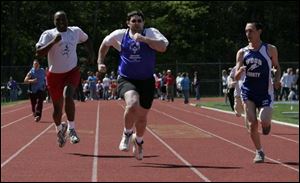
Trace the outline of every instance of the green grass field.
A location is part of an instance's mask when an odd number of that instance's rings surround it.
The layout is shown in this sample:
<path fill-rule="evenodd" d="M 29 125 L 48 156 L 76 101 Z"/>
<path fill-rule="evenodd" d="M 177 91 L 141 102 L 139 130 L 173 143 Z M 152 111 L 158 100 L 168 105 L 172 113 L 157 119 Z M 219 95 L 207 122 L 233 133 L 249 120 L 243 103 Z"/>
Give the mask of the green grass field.
<path fill-rule="evenodd" d="M 28 99 L 26 100 L 22 100 L 11 102 L 1 102 L 1 107 L 5 107 L 17 105 L 23 103 L 30 101 Z"/>
<path fill-rule="evenodd" d="M 275 120 L 289 123 L 294 124 L 298 124 L 299 126 L 299 103 L 289 104 L 275 103 L 273 107 L 273 118 L 271 119 Z M 223 110 L 228 111 L 232 111 L 229 104 L 227 105 L 223 102 L 200 102 L 202 103 L 198 103 L 197 106 L 202 106 L 214 108 Z"/>

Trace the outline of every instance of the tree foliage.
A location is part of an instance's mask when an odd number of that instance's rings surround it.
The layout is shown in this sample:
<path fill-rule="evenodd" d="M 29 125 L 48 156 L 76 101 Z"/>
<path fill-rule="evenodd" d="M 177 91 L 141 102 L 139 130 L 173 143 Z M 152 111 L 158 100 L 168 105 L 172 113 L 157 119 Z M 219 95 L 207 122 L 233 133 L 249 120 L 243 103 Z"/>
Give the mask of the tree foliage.
<path fill-rule="evenodd" d="M 130 11 L 137 9 L 142 10 L 145 15 L 146 27 L 154 27 L 161 31 L 167 38 L 170 43 L 168 50 L 165 54 L 158 54 L 158 63 L 162 63 L 187 62 L 191 63 L 230 62 L 235 62 L 235 55 L 238 49 L 247 44 L 244 29 L 246 22 L 252 20 L 258 20 L 262 22 L 265 27 L 262 37 L 263 41 L 274 44 L 278 47 L 280 61 L 299 61 L 299 1 L 219 1 L 1 1 L 1 66 L 30 65 L 34 56 L 35 50 L 35 45 L 43 31 L 54 27 L 53 22 L 53 14 L 59 10 L 63 10 L 67 13 L 69 20 L 69 24 L 81 27 L 93 40 L 94 50 L 97 56 L 99 47 L 104 37 L 115 29 L 122 28 L 126 28 L 126 14 Z M 107 58 L 108 68 L 116 68 L 118 64 L 118 54 L 115 50 L 111 49 Z M 84 61 L 86 56 L 83 48 L 78 47 L 79 63 L 86 69 L 96 69 L 96 65 L 87 65 Z"/>

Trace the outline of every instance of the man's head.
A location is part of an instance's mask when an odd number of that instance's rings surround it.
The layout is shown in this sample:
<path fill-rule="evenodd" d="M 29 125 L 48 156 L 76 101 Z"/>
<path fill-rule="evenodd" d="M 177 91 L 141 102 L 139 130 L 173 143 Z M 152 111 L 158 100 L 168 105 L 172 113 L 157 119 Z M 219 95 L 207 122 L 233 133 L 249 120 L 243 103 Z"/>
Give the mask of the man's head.
<path fill-rule="evenodd" d="M 248 42 L 258 41 L 260 40 L 260 36 L 262 32 L 262 24 L 258 22 L 248 22 L 246 25 L 245 30 L 246 36 L 248 40 Z"/>
<path fill-rule="evenodd" d="M 66 13 L 63 11 L 57 11 L 54 15 L 54 24 L 59 32 L 63 32 L 67 31 L 68 23 L 68 21 Z"/>
<path fill-rule="evenodd" d="M 33 67 L 34 69 L 38 69 L 40 65 L 38 60 L 36 59 L 34 59 L 33 63 Z"/>
<path fill-rule="evenodd" d="M 167 74 L 170 75 L 171 75 L 171 70 L 167 70 Z"/>
<path fill-rule="evenodd" d="M 138 10 L 137 11 L 133 11 L 128 13 L 127 16 L 127 25 L 132 31 L 133 32 L 137 32 L 141 33 L 144 27 L 144 16 L 142 12 Z"/>

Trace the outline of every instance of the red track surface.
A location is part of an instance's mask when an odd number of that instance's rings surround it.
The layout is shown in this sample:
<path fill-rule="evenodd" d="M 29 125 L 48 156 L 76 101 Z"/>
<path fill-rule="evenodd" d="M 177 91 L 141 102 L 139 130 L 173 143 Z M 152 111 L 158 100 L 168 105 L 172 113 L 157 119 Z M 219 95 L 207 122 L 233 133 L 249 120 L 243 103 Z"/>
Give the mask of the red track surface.
<path fill-rule="evenodd" d="M 129 181 L 133 182 L 174 181 L 179 182 L 228 181 L 286 182 L 299 182 L 299 128 L 284 126 L 273 123 L 270 135 L 261 137 L 264 150 L 266 154 L 266 162 L 262 164 L 253 164 L 254 148 L 249 136 L 244 126 L 243 119 L 230 114 L 184 105 L 182 99 L 178 99 L 173 103 L 156 100 L 148 117 L 148 127 L 144 139 L 144 158 L 141 162 L 134 158 L 131 152 L 120 152 L 118 148 L 123 128 L 123 101 L 88 101 L 84 103 L 76 102 L 76 128 L 81 140 L 79 144 L 74 145 L 67 142 L 64 148 L 59 148 L 56 143 L 56 135 L 54 125 L 52 121 L 52 104 L 45 104 L 43 118 L 39 123 L 34 122 L 31 115 L 29 103 L 20 104 L 15 106 L 1 109 L 1 181 L 32 181 L 36 182 L 45 181 L 80 182 L 85 181 L 112 182 Z"/>

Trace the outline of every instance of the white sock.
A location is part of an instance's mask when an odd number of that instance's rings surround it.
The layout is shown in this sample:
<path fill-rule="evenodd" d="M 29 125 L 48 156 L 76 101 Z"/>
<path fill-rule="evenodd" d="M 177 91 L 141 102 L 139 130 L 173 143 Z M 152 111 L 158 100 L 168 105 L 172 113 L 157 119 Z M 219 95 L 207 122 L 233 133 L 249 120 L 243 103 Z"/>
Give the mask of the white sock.
<path fill-rule="evenodd" d="M 136 140 L 138 144 L 141 144 L 143 140 L 143 137 L 140 137 L 136 136 Z"/>
<path fill-rule="evenodd" d="M 256 152 L 258 153 L 259 152 L 263 152 L 263 148 L 259 149 L 257 149 Z"/>
<path fill-rule="evenodd" d="M 61 124 L 57 126 L 56 127 L 56 132 L 60 131 L 62 128 L 62 124 Z"/>
<path fill-rule="evenodd" d="M 133 130 L 132 128 L 130 129 L 128 129 L 124 128 L 124 133 L 127 134 L 132 134 Z"/>
<path fill-rule="evenodd" d="M 75 122 L 73 121 L 68 121 L 68 129 L 74 129 L 75 127 Z"/>

